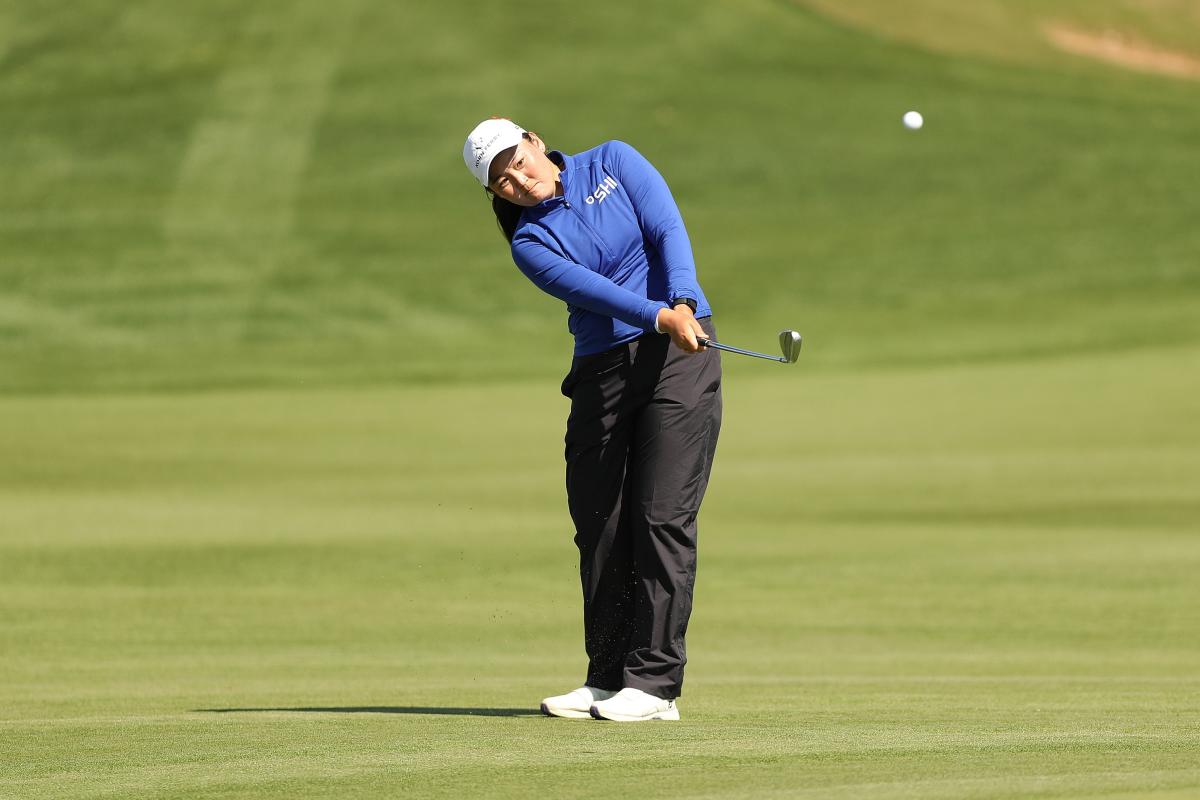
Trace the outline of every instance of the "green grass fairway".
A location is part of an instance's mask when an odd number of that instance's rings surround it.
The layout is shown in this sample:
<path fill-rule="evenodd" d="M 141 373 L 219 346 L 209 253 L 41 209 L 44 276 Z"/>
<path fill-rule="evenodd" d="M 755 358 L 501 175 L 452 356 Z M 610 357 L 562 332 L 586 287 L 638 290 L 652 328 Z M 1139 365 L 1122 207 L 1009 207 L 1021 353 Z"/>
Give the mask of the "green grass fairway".
<path fill-rule="evenodd" d="M 607 2 L 520 18 L 491 3 L 325 3 L 301 0 L 270 4 L 80 0 L 70 6 L 28 0 L 33 10 L 0 27 L 0 392 L 52 392 L 508 380 L 557 374 L 567 345 L 562 305 L 538 294 L 510 263 L 482 194 L 461 163 L 462 139 L 483 115 L 506 112 L 570 152 L 620 137 L 642 149 L 669 179 L 687 221 L 707 292 L 717 307 L 724 336 L 749 348 L 789 326 L 809 337 L 808 369 L 1018 358 L 1200 341 L 1200 207 L 1193 177 L 1200 174 L 1200 83 L 1137 75 L 1077 58 L 1063 71 L 927 52 L 827 22 L 794 0 Z M 553 67 L 541 70 L 488 49 L 527 36 Z M 928 119 L 919 135 L 904 130 L 899 117 L 914 106 Z M 468 359 L 485 336 L 505 344 Z"/>
<path fill-rule="evenodd" d="M 509 6 L 493 2 L 25 0 L 0 4 L 0 800 L 155 798 L 913 798 L 1198 798 L 1200 786 L 1200 81 L 1185 76 L 1200 49 L 1194 0 L 666 0 Z M 703 283 L 726 343 L 765 351 L 786 326 L 806 336 L 800 363 L 788 367 L 726 356 L 726 422 L 701 523 L 700 566 L 681 723 L 637 726 L 542 719 L 539 698 L 573 688 L 584 675 L 579 588 L 561 465 L 566 400 L 556 393 L 571 351 L 562 304 L 538 293 L 515 269 L 459 153 L 468 129 L 489 114 L 510 116 L 569 152 L 618 137 L 637 146 L 666 174 L 689 227 Z M 1056 49 L 1055 29 L 1164 51 L 1183 77 L 1144 73 Z M 918 134 L 899 123 L 915 107 L 927 120 Z"/>
<path fill-rule="evenodd" d="M 0 436 L 14 455 L 2 465 L 0 692 L 3 708 L 0 797 L 599 797 L 1189 797 L 1200 791 L 1200 644 L 1199 433 L 1194 423 L 1200 350 L 1192 348 L 1033 365 L 939 368 L 814 378 L 780 367 L 729 380 L 728 423 L 702 528 L 702 555 L 683 723 L 629 726 L 538 717 L 537 699 L 579 681 L 583 666 L 575 559 L 557 459 L 566 402 L 545 385 L 96 397 L 0 400 Z"/>

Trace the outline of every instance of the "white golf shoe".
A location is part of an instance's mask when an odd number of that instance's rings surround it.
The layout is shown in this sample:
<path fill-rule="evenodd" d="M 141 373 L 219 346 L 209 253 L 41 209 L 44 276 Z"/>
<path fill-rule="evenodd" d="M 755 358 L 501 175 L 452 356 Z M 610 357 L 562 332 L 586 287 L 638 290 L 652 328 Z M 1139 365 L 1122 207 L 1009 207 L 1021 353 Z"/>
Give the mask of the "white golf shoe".
<path fill-rule="evenodd" d="M 590 709 L 594 703 L 608 699 L 614 696 L 616 692 L 588 686 L 584 686 L 563 695 L 548 697 L 543 700 L 540 707 L 543 715 L 577 719 L 590 719 Z"/>
<path fill-rule="evenodd" d="M 664 700 L 632 687 L 626 687 L 610 699 L 594 702 L 590 708 L 590 715 L 596 719 L 605 719 L 615 721 L 680 720 L 679 712 L 674 700 Z"/>

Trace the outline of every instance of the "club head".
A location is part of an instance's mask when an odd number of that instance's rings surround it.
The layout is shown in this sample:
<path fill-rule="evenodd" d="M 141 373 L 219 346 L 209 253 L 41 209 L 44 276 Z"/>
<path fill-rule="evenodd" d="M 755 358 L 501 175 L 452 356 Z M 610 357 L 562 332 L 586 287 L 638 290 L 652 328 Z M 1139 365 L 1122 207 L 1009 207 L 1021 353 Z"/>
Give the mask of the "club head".
<path fill-rule="evenodd" d="M 795 363 L 800 353 L 802 342 L 802 337 L 798 332 L 791 330 L 784 330 L 779 335 L 780 346 L 784 359 L 789 363 Z"/>

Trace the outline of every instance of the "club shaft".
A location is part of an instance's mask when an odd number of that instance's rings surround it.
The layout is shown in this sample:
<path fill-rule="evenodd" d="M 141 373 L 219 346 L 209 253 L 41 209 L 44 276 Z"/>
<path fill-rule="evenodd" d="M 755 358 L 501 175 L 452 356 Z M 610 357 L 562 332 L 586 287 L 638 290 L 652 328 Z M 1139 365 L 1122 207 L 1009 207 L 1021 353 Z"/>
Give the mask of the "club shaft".
<path fill-rule="evenodd" d="M 714 341 L 698 337 L 697 341 L 706 347 L 712 347 L 717 349 L 769 360 L 782 362 L 786 363 L 786 359 L 781 357 L 750 351 L 718 343 Z"/>

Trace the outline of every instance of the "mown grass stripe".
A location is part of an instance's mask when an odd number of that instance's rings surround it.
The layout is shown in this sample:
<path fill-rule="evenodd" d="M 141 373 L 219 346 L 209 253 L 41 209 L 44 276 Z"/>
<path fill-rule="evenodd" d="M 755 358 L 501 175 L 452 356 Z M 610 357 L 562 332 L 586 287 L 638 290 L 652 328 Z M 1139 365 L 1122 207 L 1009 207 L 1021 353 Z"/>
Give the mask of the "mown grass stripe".
<path fill-rule="evenodd" d="M 246 42 L 243 57 L 232 62 L 216 84 L 209 111 L 195 127 L 191 142 L 182 160 L 178 178 L 163 221 L 171 262 L 188 275 L 204 276 L 237 287 L 248 312 L 290 245 L 296 194 L 311 155 L 313 132 L 329 98 L 329 91 L 356 16 L 356 4 L 340 4 L 336 13 L 323 3 L 305 3 L 286 15 L 265 7 L 249 18 L 241 32 Z"/>

